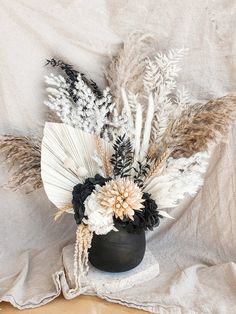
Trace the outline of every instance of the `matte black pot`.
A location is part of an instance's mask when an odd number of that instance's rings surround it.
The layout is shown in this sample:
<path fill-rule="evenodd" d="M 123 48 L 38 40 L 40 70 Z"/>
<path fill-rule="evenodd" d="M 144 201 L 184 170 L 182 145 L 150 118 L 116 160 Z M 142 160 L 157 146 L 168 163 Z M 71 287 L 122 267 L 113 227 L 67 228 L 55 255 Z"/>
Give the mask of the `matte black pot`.
<path fill-rule="evenodd" d="M 103 271 L 112 272 L 121 272 L 130 270 L 137 266 L 142 260 L 144 256 L 146 247 L 146 242 L 144 229 L 139 233 L 128 233 L 125 228 L 119 227 L 119 232 L 112 231 L 105 235 L 98 235 L 94 234 L 91 248 L 89 252 L 89 260 L 93 266 Z"/>

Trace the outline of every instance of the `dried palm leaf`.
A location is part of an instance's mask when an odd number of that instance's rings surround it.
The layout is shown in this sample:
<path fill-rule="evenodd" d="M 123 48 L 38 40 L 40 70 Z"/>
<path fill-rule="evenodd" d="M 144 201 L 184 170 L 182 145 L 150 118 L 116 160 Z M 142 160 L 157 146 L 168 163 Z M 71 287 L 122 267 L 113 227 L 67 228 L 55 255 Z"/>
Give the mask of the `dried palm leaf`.
<path fill-rule="evenodd" d="M 42 187 L 42 182 L 41 178 L 40 169 L 41 141 L 37 138 L 32 138 L 23 136 L 19 136 L 5 135 L 0 138 L 0 152 L 5 154 L 5 162 L 11 165 L 10 168 L 16 166 L 13 174 L 6 185 L 3 186 L 16 190 L 23 187 L 27 184 L 31 185 L 32 191 L 38 189 Z"/>
<path fill-rule="evenodd" d="M 71 203 L 73 187 L 79 183 L 83 183 L 84 177 L 94 177 L 98 170 L 98 166 L 93 157 L 96 146 L 96 136 L 84 132 L 62 123 L 45 123 L 44 136 L 42 141 L 41 158 L 41 174 L 45 191 L 48 197 L 55 206 L 60 209 L 68 209 L 67 205 Z"/>

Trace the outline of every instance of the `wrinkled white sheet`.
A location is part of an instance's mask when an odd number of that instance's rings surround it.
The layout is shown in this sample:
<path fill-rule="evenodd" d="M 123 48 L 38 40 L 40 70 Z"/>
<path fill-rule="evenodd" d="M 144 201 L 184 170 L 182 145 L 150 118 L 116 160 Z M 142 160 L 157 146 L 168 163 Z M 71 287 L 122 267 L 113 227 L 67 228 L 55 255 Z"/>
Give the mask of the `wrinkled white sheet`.
<path fill-rule="evenodd" d="M 45 112 L 43 104 L 44 94 L 43 76 L 50 71 L 43 66 L 46 58 L 58 57 L 76 66 L 104 87 L 103 71 L 109 60 L 109 56 L 117 51 L 120 44 L 131 31 L 142 29 L 153 32 L 157 37 L 160 49 L 188 47 L 189 51 L 184 63 L 180 82 L 184 83 L 196 100 L 202 100 L 220 96 L 236 91 L 236 4 L 234 0 L 199 1 L 191 0 L 106 0 L 49 0 L 0 0 L 0 133 L 30 134 L 41 132 L 41 127 Z M 148 235 L 148 246 L 160 263 L 161 275 L 154 280 L 118 293 L 108 293 L 99 296 L 112 301 L 162 314 L 171 313 L 236 313 L 236 158 L 236 127 L 229 133 L 229 141 L 218 146 L 208 169 L 205 185 L 194 199 L 187 198 L 179 207 L 171 211 L 171 215 L 176 217 L 175 222 L 170 220 L 163 222 L 159 229 Z M 53 218 L 54 211 L 43 191 L 25 195 L 21 192 L 13 193 L 0 189 L 1 206 L 0 215 L 0 300 L 8 301 L 20 308 L 39 306 L 48 302 L 63 292 L 66 298 L 70 298 L 63 267 L 62 248 L 74 242 L 75 230 L 73 217 L 65 217 L 58 223 L 54 223 Z M 1 185 L 6 179 L 6 168 L 1 166 Z"/>

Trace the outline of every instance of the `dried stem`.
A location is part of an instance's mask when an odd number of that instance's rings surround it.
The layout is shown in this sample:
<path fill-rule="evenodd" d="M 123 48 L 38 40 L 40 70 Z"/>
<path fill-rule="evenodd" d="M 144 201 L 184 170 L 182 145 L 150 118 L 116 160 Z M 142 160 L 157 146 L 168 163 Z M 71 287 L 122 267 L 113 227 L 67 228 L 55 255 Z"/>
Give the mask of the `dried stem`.
<path fill-rule="evenodd" d="M 109 158 L 107 152 L 104 148 L 101 138 L 97 136 L 96 139 L 96 146 L 97 152 L 103 164 L 103 168 L 106 176 L 109 177 L 113 176 L 112 175 L 112 169 Z"/>
<path fill-rule="evenodd" d="M 146 177 L 145 181 L 147 180 L 151 177 L 155 175 L 162 169 L 170 155 L 171 155 L 171 150 L 168 149 L 162 153 L 159 158 L 155 159 L 151 165 L 150 169 Z"/>
<path fill-rule="evenodd" d="M 59 210 L 55 213 L 54 220 L 56 221 L 65 213 L 72 209 L 73 207 L 73 205 L 71 204 L 66 204 L 64 207 L 60 208 L 57 209 Z"/>

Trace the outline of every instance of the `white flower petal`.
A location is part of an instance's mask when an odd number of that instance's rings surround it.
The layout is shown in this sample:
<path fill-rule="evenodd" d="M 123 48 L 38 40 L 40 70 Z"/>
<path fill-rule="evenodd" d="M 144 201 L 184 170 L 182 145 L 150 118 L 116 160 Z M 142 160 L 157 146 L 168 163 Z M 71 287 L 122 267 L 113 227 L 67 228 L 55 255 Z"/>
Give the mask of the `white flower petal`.
<path fill-rule="evenodd" d="M 103 208 L 97 201 L 97 191 L 95 191 L 89 196 L 87 198 L 84 204 L 85 206 L 85 214 L 88 218 L 87 219 L 83 219 L 83 222 L 88 225 L 90 231 L 94 232 L 97 234 L 106 234 L 112 230 L 115 230 L 113 218 L 113 211 L 109 211 Z"/>

